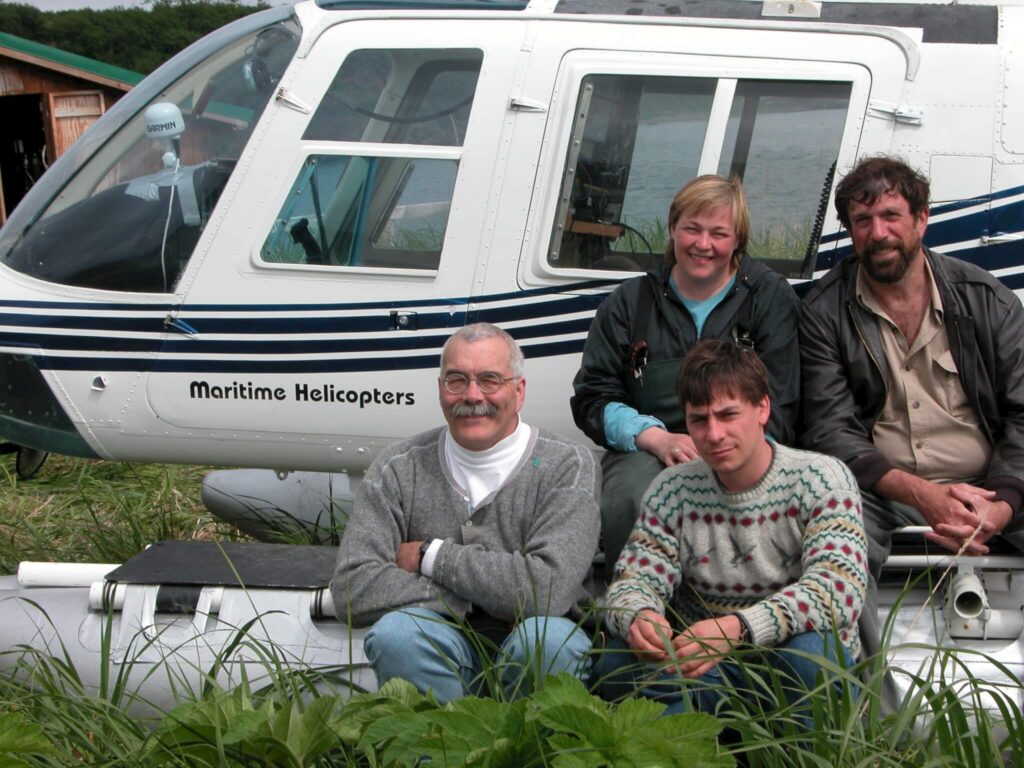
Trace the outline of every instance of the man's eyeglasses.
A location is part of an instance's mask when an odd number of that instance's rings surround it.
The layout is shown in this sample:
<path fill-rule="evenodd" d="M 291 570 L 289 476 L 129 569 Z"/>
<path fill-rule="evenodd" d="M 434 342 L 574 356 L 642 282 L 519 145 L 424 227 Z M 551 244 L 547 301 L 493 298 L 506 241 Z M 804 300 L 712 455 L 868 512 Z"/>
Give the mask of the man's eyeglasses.
<path fill-rule="evenodd" d="M 464 374 L 456 373 L 448 374 L 440 379 L 447 392 L 454 395 L 464 394 L 468 389 L 471 381 L 475 381 L 480 392 L 484 394 L 492 394 L 496 392 L 506 383 L 520 377 L 514 376 L 502 377 L 499 373 L 486 372 L 474 377 L 468 377 Z"/>

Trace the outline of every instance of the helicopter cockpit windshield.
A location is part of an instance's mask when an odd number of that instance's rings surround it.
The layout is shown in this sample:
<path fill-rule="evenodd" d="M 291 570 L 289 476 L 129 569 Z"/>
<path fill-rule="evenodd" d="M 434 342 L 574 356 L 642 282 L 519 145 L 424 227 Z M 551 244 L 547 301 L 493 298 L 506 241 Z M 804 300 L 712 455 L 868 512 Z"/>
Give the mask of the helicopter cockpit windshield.
<path fill-rule="evenodd" d="M 87 288 L 139 292 L 167 292 L 173 290 L 252 131 L 297 49 L 300 31 L 292 13 L 277 9 L 258 14 L 263 23 L 236 24 L 188 49 L 163 67 L 167 74 L 143 94 L 130 93 L 81 139 L 87 150 L 76 147 L 61 159 L 63 174 L 56 166 L 11 218 L 0 242 L 0 259 L 11 268 L 43 280 Z M 97 144 L 94 136 L 104 134 L 102 144 Z"/>

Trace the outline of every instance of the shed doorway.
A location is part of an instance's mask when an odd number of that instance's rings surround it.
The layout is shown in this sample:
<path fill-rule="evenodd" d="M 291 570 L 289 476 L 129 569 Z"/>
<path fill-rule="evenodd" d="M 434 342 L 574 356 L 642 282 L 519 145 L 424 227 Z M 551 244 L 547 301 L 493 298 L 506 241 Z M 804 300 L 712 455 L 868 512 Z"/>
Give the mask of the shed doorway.
<path fill-rule="evenodd" d="M 7 216 L 21 200 L 45 169 L 44 161 L 45 141 L 40 94 L 0 96 L 0 110 L 5 118 L 0 121 L 0 224 L 6 221 Z"/>

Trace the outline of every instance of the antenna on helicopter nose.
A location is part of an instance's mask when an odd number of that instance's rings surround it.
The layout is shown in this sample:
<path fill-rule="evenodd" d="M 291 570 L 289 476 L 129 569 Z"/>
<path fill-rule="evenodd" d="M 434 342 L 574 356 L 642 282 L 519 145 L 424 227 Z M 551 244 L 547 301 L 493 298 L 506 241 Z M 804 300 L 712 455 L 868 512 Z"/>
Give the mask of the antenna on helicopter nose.
<path fill-rule="evenodd" d="M 180 137 L 187 129 L 181 112 L 177 105 L 167 102 L 159 102 L 148 107 L 144 114 L 146 137 L 160 141 L 164 151 L 162 157 L 163 165 L 168 168 L 174 168 L 179 162 Z"/>

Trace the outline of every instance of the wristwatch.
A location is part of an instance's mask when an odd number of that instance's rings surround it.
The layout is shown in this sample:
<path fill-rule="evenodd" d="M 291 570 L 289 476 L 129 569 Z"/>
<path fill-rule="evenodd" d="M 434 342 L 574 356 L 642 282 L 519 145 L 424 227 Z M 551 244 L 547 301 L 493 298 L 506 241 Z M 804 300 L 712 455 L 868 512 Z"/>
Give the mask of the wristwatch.
<path fill-rule="evenodd" d="M 750 628 L 743 616 L 739 612 L 732 613 L 738 620 L 740 627 L 740 633 L 736 643 L 743 644 L 749 644 L 751 639 L 750 634 Z"/>
<path fill-rule="evenodd" d="M 428 540 L 424 540 L 421 544 L 419 548 L 419 560 L 421 567 L 424 558 L 432 541 Z"/>

